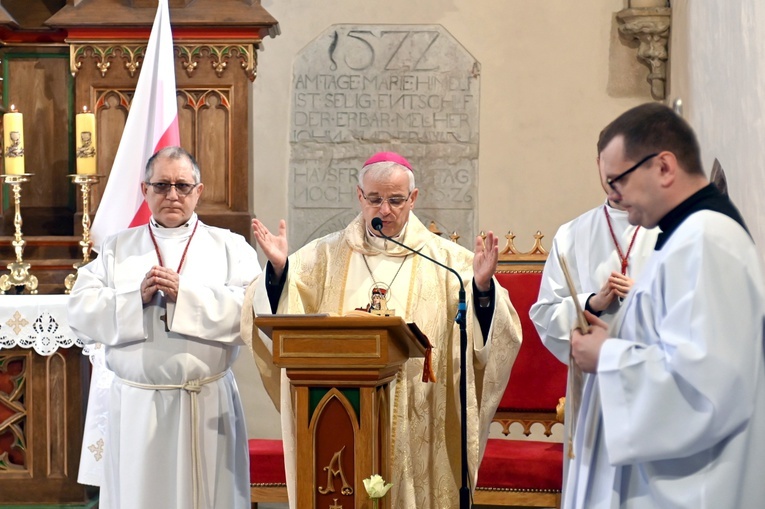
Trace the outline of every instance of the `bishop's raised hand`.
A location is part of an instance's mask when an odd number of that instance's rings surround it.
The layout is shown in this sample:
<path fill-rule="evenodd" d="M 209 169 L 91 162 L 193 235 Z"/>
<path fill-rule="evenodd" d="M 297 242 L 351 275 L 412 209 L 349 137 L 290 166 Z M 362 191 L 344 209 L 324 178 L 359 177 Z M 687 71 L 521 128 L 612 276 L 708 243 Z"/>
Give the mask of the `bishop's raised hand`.
<path fill-rule="evenodd" d="M 285 220 L 280 220 L 278 230 L 278 235 L 272 234 L 264 224 L 257 219 L 252 219 L 252 226 L 255 240 L 264 253 L 274 269 L 276 277 L 280 278 L 284 270 L 286 263 L 288 252 L 288 245 Z"/>
<path fill-rule="evenodd" d="M 473 261 L 474 281 L 479 291 L 488 291 L 491 286 L 491 279 L 494 275 L 497 269 L 499 248 L 498 247 L 498 239 L 491 230 L 486 235 L 485 239 L 480 235 L 476 237 L 475 244 L 475 253 Z"/>

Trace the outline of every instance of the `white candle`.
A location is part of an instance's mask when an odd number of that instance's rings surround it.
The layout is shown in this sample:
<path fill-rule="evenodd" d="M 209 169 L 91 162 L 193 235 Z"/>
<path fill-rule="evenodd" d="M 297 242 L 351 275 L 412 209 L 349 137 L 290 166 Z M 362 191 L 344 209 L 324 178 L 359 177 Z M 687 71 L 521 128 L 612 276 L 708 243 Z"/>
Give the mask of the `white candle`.
<path fill-rule="evenodd" d="M 16 110 L 14 105 L 11 105 L 11 111 L 3 115 L 4 141 L 4 165 L 5 173 L 9 175 L 19 175 L 24 174 L 24 148 L 23 125 L 23 115 Z"/>
<path fill-rule="evenodd" d="M 96 142 L 95 117 L 93 113 L 88 112 L 86 105 L 81 113 L 76 114 L 76 173 L 83 175 L 92 175 L 96 173 Z"/>

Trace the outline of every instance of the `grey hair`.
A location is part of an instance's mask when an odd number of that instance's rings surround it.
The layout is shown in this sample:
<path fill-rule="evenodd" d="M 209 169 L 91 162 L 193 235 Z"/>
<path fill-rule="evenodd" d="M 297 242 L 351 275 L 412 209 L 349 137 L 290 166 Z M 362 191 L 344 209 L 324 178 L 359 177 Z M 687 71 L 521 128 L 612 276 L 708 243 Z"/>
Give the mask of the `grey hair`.
<path fill-rule="evenodd" d="M 159 159 L 172 159 L 170 160 L 186 159 L 191 163 L 194 180 L 195 185 L 201 183 L 201 173 L 197 162 L 193 156 L 183 148 L 176 146 L 169 146 L 161 149 L 149 158 L 145 168 L 144 181 L 149 183 L 153 175 L 154 167 L 155 162 Z"/>
<path fill-rule="evenodd" d="M 358 175 L 358 184 L 362 191 L 364 190 L 363 184 L 365 176 L 368 174 L 371 179 L 379 182 L 388 178 L 398 169 L 405 171 L 408 175 L 409 179 L 409 187 L 408 191 L 411 193 L 415 188 L 415 181 L 414 172 L 404 166 L 391 161 L 382 161 L 363 166 Z"/>

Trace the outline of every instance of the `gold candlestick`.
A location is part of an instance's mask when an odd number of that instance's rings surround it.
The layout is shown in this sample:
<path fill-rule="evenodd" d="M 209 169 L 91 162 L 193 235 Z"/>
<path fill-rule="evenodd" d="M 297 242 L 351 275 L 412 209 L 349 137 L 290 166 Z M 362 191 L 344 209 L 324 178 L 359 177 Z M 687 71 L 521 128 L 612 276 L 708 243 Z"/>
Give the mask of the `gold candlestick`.
<path fill-rule="evenodd" d="M 14 205 L 15 209 L 14 218 L 15 234 L 12 243 L 16 256 L 16 261 L 6 265 L 11 273 L 0 276 L 0 294 L 5 294 L 12 286 L 17 288 L 17 293 L 22 293 L 24 288 L 28 289 L 31 294 L 37 294 L 38 279 L 29 272 L 30 264 L 23 261 L 23 251 L 25 243 L 21 229 L 22 224 L 21 205 L 21 186 L 24 182 L 28 182 L 33 174 L 25 173 L 19 174 L 5 174 L 0 176 L 4 183 L 11 186 L 14 198 Z"/>
<path fill-rule="evenodd" d="M 90 238 L 90 229 L 89 202 L 91 185 L 97 184 L 103 175 L 89 174 L 71 174 L 67 176 L 72 179 L 73 184 L 78 184 L 80 187 L 83 208 L 82 223 L 82 238 L 79 243 L 82 250 L 83 257 L 81 262 L 74 263 L 72 268 L 76 269 L 90 262 L 90 254 L 92 247 L 92 242 Z M 77 275 L 76 272 L 66 276 L 64 283 L 66 295 L 70 293 L 75 283 Z"/>

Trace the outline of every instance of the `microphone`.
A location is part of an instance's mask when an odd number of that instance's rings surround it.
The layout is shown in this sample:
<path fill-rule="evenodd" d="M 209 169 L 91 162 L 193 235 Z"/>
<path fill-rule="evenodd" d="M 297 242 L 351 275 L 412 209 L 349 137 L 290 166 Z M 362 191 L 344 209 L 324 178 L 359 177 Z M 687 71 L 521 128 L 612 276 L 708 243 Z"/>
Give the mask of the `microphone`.
<path fill-rule="evenodd" d="M 378 232 L 383 238 L 392 242 L 414 253 L 423 257 L 441 267 L 452 273 L 457 277 L 460 284 L 460 294 L 464 296 L 465 291 L 463 281 L 461 277 L 457 271 L 416 250 L 384 234 L 382 230 L 383 228 L 383 223 L 382 219 L 378 217 L 374 217 L 371 222 L 372 228 Z M 464 309 L 460 308 L 459 311 L 462 312 L 466 310 L 466 305 Z M 460 316 L 458 313 L 458 319 Z"/>
<path fill-rule="evenodd" d="M 458 311 L 454 321 L 459 324 L 460 338 L 460 385 L 459 390 L 460 396 L 461 436 L 461 475 L 462 485 L 459 491 L 460 509 L 469 509 L 471 496 L 468 484 L 467 437 L 467 392 L 466 371 L 467 341 L 466 318 L 467 313 L 466 296 L 463 281 L 457 271 L 414 249 L 382 233 L 383 223 L 382 218 L 374 217 L 371 222 L 371 226 L 384 238 L 430 261 L 452 273 L 457 277 L 460 285 Z"/>

